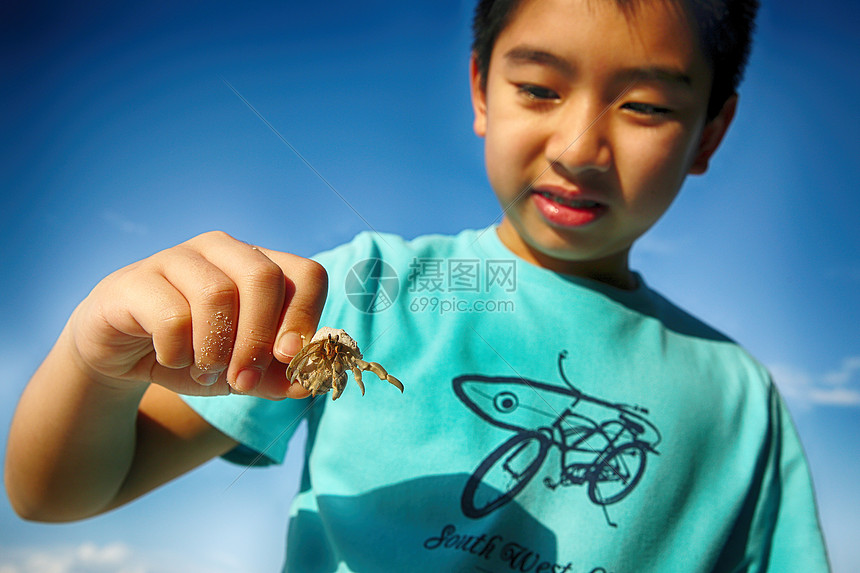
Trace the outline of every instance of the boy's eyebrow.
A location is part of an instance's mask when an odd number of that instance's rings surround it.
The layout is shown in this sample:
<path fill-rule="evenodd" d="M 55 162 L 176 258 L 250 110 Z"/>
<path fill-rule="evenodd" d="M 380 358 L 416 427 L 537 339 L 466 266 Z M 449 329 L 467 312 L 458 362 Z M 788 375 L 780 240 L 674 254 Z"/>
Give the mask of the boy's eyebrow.
<path fill-rule="evenodd" d="M 681 69 L 669 66 L 653 65 L 654 66 L 636 67 L 623 70 L 618 74 L 618 80 L 626 83 L 638 81 L 652 81 L 689 88 L 693 82 L 691 76 Z M 550 52 L 525 45 L 514 47 L 504 54 L 505 60 L 515 65 L 526 65 L 531 64 L 546 65 L 567 76 L 573 76 L 575 72 L 574 67 L 569 61 Z"/>
<path fill-rule="evenodd" d="M 654 66 L 639 67 L 627 69 L 618 74 L 618 79 L 622 81 L 656 81 L 662 83 L 679 85 L 677 86 L 688 88 L 692 87 L 693 81 L 690 75 L 681 69 L 665 66 L 654 65 Z"/>
<path fill-rule="evenodd" d="M 549 52 L 540 49 L 527 46 L 516 46 L 504 54 L 505 60 L 515 65 L 537 64 L 550 66 L 565 75 L 573 76 L 574 72 L 573 66 L 566 60 Z"/>

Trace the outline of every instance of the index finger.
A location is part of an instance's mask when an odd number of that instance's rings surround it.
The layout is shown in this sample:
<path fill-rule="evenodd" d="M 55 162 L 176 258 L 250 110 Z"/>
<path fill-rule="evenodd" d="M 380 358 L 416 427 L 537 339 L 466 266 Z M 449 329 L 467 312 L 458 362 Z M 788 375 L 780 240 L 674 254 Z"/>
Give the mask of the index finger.
<path fill-rule="evenodd" d="M 274 348 L 274 357 L 281 362 L 286 363 L 300 350 L 303 344 L 302 336 L 308 341 L 316 331 L 325 302 L 328 288 L 328 276 L 323 266 L 312 260 L 286 253 L 260 248 L 263 253 L 283 269 L 290 269 L 285 271 L 286 281 L 285 301 L 279 331 Z"/>

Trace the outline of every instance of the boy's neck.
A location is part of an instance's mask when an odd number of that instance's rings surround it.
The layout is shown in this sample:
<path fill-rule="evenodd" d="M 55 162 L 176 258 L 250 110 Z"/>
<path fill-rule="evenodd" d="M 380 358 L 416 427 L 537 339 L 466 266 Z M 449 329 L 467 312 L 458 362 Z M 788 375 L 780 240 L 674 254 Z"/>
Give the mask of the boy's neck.
<path fill-rule="evenodd" d="M 635 290 L 640 285 L 635 273 L 630 270 L 628 262 L 629 251 L 601 259 L 584 261 L 566 260 L 553 257 L 531 246 L 518 234 L 506 217 L 497 228 L 497 234 L 501 242 L 512 252 L 527 262 L 539 267 L 561 274 L 597 281 L 622 290 Z"/>

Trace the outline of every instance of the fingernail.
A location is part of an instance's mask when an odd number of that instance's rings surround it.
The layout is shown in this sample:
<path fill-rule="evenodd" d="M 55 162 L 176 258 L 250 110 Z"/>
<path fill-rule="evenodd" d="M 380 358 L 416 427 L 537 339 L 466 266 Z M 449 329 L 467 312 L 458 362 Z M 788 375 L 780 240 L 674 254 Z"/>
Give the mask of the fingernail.
<path fill-rule="evenodd" d="M 301 349 L 303 345 L 303 340 L 300 334 L 296 332 L 287 332 L 280 337 L 277 342 L 277 347 L 279 352 L 286 356 L 291 357 L 295 356 Z"/>
<path fill-rule="evenodd" d="M 203 386 L 212 386 L 218 379 L 220 377 L 221 371 L 216 372 L 205 372 L 199 375 L 196 379 L 197 383 Z"/>
<path fill-rule="evenodd" d="M 247 393 L 253 391 L 257 386 L 261 378 L 261 371 L 254 368 L 247 368 L 240 371 L 233 386 L 238 392 Z"/>

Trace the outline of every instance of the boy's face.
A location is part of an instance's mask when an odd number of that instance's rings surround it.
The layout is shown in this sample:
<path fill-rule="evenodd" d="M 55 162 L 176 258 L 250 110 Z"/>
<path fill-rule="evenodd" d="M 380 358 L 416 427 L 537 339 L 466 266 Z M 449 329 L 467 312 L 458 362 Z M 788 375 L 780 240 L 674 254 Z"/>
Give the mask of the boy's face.
<path fill-rule="evenodd" d="M 687 173 L 702 173 L 734 114 L 734 97 L 715 120 L 705 122 L 712 75 L 683 9 L 671 2 L 642 2 L 626 14 L 612 1 L 574 0 L 523 0 L 494 46 L 484 89 L 473 59 L 471 80 L 476 134 L 485 138 L 485 160 L 490 182 L 506 213 L 498 231 L 502 241 L 515 253 L 536 264 L 560 272 L 596 279 L 626 288 L 634 287 L 627 256 L 634 241 L 655 223 L 675 198 Z"/>

